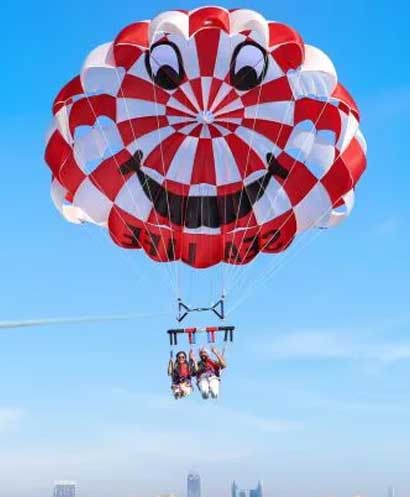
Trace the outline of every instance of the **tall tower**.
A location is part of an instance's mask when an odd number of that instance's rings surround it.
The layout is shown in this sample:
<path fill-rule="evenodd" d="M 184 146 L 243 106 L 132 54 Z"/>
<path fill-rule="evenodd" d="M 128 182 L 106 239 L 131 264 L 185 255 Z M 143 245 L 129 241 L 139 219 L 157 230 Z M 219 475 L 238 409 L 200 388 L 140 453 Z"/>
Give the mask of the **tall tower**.
<path fill-rule="evenodd" d="M 189 473 L 187 479 L 187 497 L 201 497 L 201 487 L 200 478 L 199 474 L 195 473 Z"/>
<path fill-rule="evenodd" d="M 238 497 L 238 486 L 236 482 L 237 481 L 233 481 L 231 489 L 231 497 Z"/>
<path fill-rule="evenodd" d="M 258 497 L 263 497 L 263 485 L 262 481 L 259 480 L 258 483 L 257 487 L 257 491 Z"/>
<path fill-rule="evenodd" d="M 388 497 L 396 497 L 396 495 L 395 488 L 392 486 L 391 485 L 388 489 Z"/>
<path fill-rule="evenodd" d="M 65 481 L 59 481 L 61 482 L 56 482 L 54 488 L 54 497 L 75 497 L 75 494 L 76 486 L 75 482 Z"/>

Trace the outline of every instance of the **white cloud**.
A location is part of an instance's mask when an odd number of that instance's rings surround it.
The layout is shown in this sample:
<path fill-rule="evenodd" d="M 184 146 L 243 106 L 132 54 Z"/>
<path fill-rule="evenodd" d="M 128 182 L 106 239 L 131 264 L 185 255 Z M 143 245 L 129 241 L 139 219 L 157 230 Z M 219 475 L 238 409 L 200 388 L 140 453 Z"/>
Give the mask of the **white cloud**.
<path fill-rule="evenodd" d="M 257 353 L 266 358 L 278 360 L 338 360 L 361 361 L 372 361 L 387 364 L 410 359 L 410 341 L 395 340 L 391 338 L 386 340 L 377 333 L 370 333 L 363 329 L 355 330 L 336 330 L 302 331 L 279 334 L 269 343 L 264 344 L 263 350 Z"/>

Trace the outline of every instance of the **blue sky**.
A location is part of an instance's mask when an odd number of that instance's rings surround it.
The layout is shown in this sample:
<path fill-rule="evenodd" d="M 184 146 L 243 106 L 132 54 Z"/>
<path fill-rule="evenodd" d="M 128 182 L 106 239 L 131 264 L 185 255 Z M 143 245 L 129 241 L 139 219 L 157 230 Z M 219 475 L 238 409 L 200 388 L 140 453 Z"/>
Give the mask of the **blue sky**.
<path fill-rule="evenodd" d="M 223 396 L 217 404 L 201 403 L 198 398 L 178 403 L 169 398 L 165 369 L 169 351 L 163 330 L 174 325 L 172 296 L 164 267 L 158 268 L 140 254 L 123 253 L 94 228 L 67 225 L 53 208 L 49 196 L 49 174 L 43 162 L 44 133 L 48 126 L 52 99 L 62 85 L 77 73 L 86 54 L 97 45 L 112 39 L 123 26 L 171 8 L 192 8 L 203 3 L 191 1 L 115 2 L 89 0 L 57 3 L 51 1 L 10 3 L 3 6 L 2 44 L 3 74 L 0 85 L 3 96 L 0 129 L 2 140 L 1 188 L 3 233 L 0 249 L 0 317 L 5 320 L 46 317 L 167 312 L 171 314 L 132 321 L 3 331 L 0 337 L 0 438 L 1 494 L 13 497 L 50 495 L 54 479 L 77 479 L 81 497 L 149 497 L 171 491 L 183 497 L 185 474 L 195 468 L 203 475 L 206 497 L 227 495 L 233 477 L 246 487 L 263 478 L 267 497 L 384 496 L 388 485 L 395 484 L 399 496 L 410 492 L 409 376 L 410 372 L 409 250 L 410 246 L 408 192 L 410 178 L 407 155 L 410 105 L 409 36 L 408 28 L 409 6 L 404 2 L 280 2 L 223 2 L 224 6 L 252 7 L 270 18 L 293 25 L 308 42 L 325 50 L 335 63 L 340 78 L 356 98 L 362 112 L 362 128 L 369 144 L 368 169 L 358 188 L 356 206 L 350 219 L 338 228 L 302 242 L 299 256 L 288 259 L 270 280 L 264 279 L 229 319 L 240 328 L 237 341 L 228 353 L 229 367 L 223 379 Z M 192 304 L 208 303 L 214 289 L 207 275 L 196 276 L 184 270 L 186 294 Z M 272 265 L 271 259 L 258 260 L 246 283 Z M 242 287 L 229 300 L 231 308 L 242 295 Z"/>

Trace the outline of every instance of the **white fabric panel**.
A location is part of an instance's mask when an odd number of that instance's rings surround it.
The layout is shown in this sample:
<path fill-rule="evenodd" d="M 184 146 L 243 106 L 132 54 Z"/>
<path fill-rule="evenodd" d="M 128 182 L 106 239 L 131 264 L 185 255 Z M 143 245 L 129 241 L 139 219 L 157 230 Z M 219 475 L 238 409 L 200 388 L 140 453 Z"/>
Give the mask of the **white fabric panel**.
<path fill-rule="evenodd" d="M 200 111 L 200 107 L 196 97 L 189 82 L 183 84 L 180 88 L 181 90 L 185 95 L 194 107 L 198 112 Z"/>
<path fill-rule="evenodd" d="M 335 143 L 336 135 L 334 132 L 325 130 L 319 130 L 316 134 L 316 136 L 308 157 L 305 162 L 305 164 L 314 175 L 319 179 L 323 177 L 332 165 L 336 157 Z"/>
<path fill-rule="evenodd" d="M 146 158 L 158 144 L 176 132 L 173 127 L 168 126 L 162 128 L 156 129 L 138 138 L 128 145 L 127 145 L 126 149 L 133 155 L 138 149 L 142 150 L 144 158 Z"/>
<path fill-rule="evenodd" d="M 178 47 L 180 51 L 182 58 L 186 75 L 188 79 L 192 79 L 200 77 L 200 72 L 199 63 L 196 44 L 193 38 L 187 40 L 181 38 L 177 36 L 169 36 L 170 41 L 174 42 Z"/>
<path fill-rule="evenodd" d="M 253 209 L 256 218 L 259 225 L 267 222 L 279 216 L 291 208 L 291 203 L 285 191 L 280 184 L 272 177 L 269 182 L 268 186 L 265 190 L 265 192 L 259 200 L 254 204 Z"/>
<path fill-rule="evenodd" d="M 308 194 L 303 198 L 301 202 L 294 207 L 294 211 L 297 223 L 297 232 L 299 233 L 312 228 L 320 226 L 329 213 L 332 207 L 331 201 L 324 186 L 319 181 Z"/>
<path fill-rule="evenodd" d="M 191 179 L 194 161 L 198 142 L 198 138 L 188 136 L 181 145 L 177 151 L 170 165 L 166 178 L 173 181 L 184 184 L 189 184 Z"/>
<path fill-rule="evenodd" d="M 327 217 L 321 220 L 320 225 L 321 228 L 331 228 L 336 226 L 342 222 L 351 212 L 354 206 L 355 200 L 355 195 L 353 189 L 346 193 L 342 198 L 344 205 L 336 209 L 333 209 Z"/>
<path fill-rule="evenodd" d="M 57 128 L 67 143 L 71 144 L 73 140 L 72 135 L 70 131 L 69 124 L 69 114 L 71 110 L 72 105 L 66 106 L 64 104 L 54 116 L 54 121 Z"/>
<path fill-rule="evenodd" d="M 136 175 L 132 175 L 123 186 L 119 192 L 115 200 L 115 204 L 128 213 L 143 221 L 147 221 L 153 206 L 151 201 L 147 198 L 139 181 Z"/>
<path fill-rule="evenodd" d="M 93 222 L 99 224 L 106 224 L 107 222 L 110 210 L 113 204 L 104 194 L 100 192 L 88 178 L 86 178 L 77 190 L 73 199 L 73 205 L 82 209 Z"/>
<path fill-rule="evenodd" d="M 231 102 L 225 106 L 221 108 L 216 112 L 215 111 L 215 116 L 238 110 L 243 109 L 243 104 L 241 99 L 237 97 L 237 99 Z"/>
<path fill-rule="evenodd" d="M 357 120 L 353 114 L 349 113 L 348 115 L 343 112 L 340 112 L 341 122 L 341 130 L 339 138 L 336 144 L 337 149 L 342 153 L 344 152 L 349 145 L 356 134 L 359 128 L 359 124 Z"/>
<path fill-rule="evenodd" d="M 82 210 L 71 205 L 65 204 L 65 196 L 67 191 L 55 178 L 51 185 L 51 197 L 54 204 L 57 209 L 67 221 L 76 224 L 81 224 L 87 220 L 87 216 L 85 214 Z"/>
<path fill-rule="evenodd" d="M 204 183 L 199 183 L 201 184 L 191 184 L 189 192 L 189 196 L 216 196 L 217 194 L 217 187 L 214 185 L 212 185 Z"/>
<path fill-rule="evenodd" d="M 120 67 L 115 67 L 112 52 L 112 43 L 107 43 L 99 46 L 90 53 L 86 59 L 80 75 L 85 94 L 104 93 L 112 95 L 117 94 L 125 74 L 125 69 Z"/>
<path fill-rule="evenodd" d="M 198 122 L 193 122 L 195 123 L 188 124 L 184 127 L 179 129 L 179 132 L 183 134 L 189 135 L 198 125 Z M 175 133 L 175 130 L 174 131 Z"/>
<path fill-rule="evenodd" d="M 232 87 L 226 83 L 222 83 L 212 103 L 210 110 L 213 111 L 219 104 L 229 93 L 232 89 Z"/>
<path fill-rule="evenodd" d="M 132 98 L 118 98 L 116 102 L 117 122 L 129 121 L 130 119 L 142 117 L 153 116 L 165 115 L 165 106 L 161 104 L 154 102 Z"/>
<path fill-rule="evenodd" d="M 187 39 L 189 36 L 189 18 L 186 13 L 175 11 L 168 11 L 160 14 L 151 21 L 149 31 L 149 36 L 150 44 L 154 43 L 158 37 L 160 37 L 163 32 L 181 35 Z"/>
<path fill-rule="evenodd" d="M 80 128 L 76 129 L 73 153 L 78 164 L 85 172 L 87 169 L 87 164 L 92 161 L 106 158 L 113 155 L 123 148 L 123 142 L 115 123 L 112 120 L 111 123 L 101 124 L 97 122 L 93 127 L 89 126 L 81 126 L 83 132 L 80 136 L 77 132 Z"/>
<path fill-rule="evenodd" d="M 196 228 L 190 228 L 184 227 L 183 232 L 183 233 L 190 234 L 196 234 L 213 235 L 217 235 L 221 234 L 221 228 L 212 228 L 204 226 Z"/>
<path fill-rule="evenodd" d="M 212 141 L 216 175 L 216 181 L 217 185 L 224 185 L 236 182 L 241 181 L 241 177 L 234 157 L 229 146 L 224 138 L 214 138 Z"/>
<path fill-rule="evenodd" d="M 306 120 L 297 124 L 293 129 L 286 145 L 285 152 L 299 162 L 305 162 L 310 153 L 316 137 L 316 130 L 312 121 Z"/>
<path fill-rule="evenodd" d="M 357 140 L 361 147 L 365 156 L 367 153 L 367 143 L 360 129 L 358 129 L 355 135 L 356 140 Z"/>
<path fill-rule="evenodd" d="M 204 109 L 208 109 L 210 90 L 213 79 L 212 77 L 202 77 L 201 80 L 202 93 L 204 105 Z"/>
<path fill-rule="evenodd" d="M 266 163 L 266 156 L 268 153 L 272 153 L 276 158 L 282 151 L 275 143 L 269 140 L 269 139 L 250 128 L 239 126 L 236 131 L 235 134 L 239 137 L 253 149 L 258 155 L 265 165 Z"/>
<path fill-rule="evenodd" d="M 157 183 L 161 185 L 162 184 L 164 180 L 164 176 L 159 172 L 155 169 L 151 168 L 147 166 L 142 166 L 141 169 L 142 173 L 143 172 L 152 179 L 156 181 Z"/>
<path fill-rule="evenodd" d="M 209 127 L 207 125 L 203 125 L 201 129 L 200 136 L 202 138 L 211 138 L 210 131 L 209 132 Z"/>
<path fill-rule="evenodd" d="M 262 170 L 255 171 L 253 172 L 245 178 L 243 182 L 246 186 L 260 179 L 267 173 L 267 169 L 260 169 Z"/>
<path fill-rule="evenodd" d="M 222 125 L 214 123 L 213 126 L 220 132 L 222 136 L 226 136 L 232 133 L 231 132 L 231 131 Z"/>
<path fill-rule="evenodd" d="M 273 57 L 269 56 L 268 61 L 268 66 L 267 71 L 262 84 L 265 84 L 272 81 L 277 79 L 283 77 L 285 74 L 277 63 Z"/>
<path fill-rule="evenodd" d="M 236 36 L 234 40 L 223 31 L 221 31 L 219 41 L 216 60 L 214 69 L 213 73 L 214 77 L 219 79 L 224 80 L 228 73 L 230 69 L 229 61 L 231 60 L 234 44 L 241 42 L 243 37 L 238 41 L 236 40 Z"/>
<path fill-rule="evenodd" d="M 145 63 L 145 58 L 144 54 L 145 53 L 141 54 L 128 71 L 128 74 L 144 80 L 147 81 L 153 85 L 153 83 L 147 71 Z"/>
<path fill-rule="evenodd" d="M 305 45 L 305 60 L 302 66 L 297 70 L 292 70 L 288 72 L 288 79 L 295 97 L 296 98 L 311 96 L 317 99 L 328 99 L 336 87 L 337 83 L 337 76 L 335 68 L 329 57 L 322 51 L 315 47 L 309 45 Z"/>
<path fill-rule="evenodd" d="M 245 108 L 245 118 L 251 118 L 264 119 L 270 121 L 291 125 L 293 125 L 294 117 L 294 102 L 286 101 L 279 102 L 273 102 L 263 103 L 251 106 Z"/>
<path fill-rule="evenodd" d="M 230 14 L 231 33 L 238 33 L 242 31 L 249 30 L 259 33 L 263 41 L 263 46 L 267 48 L 269 40 L 269 31 L 268 24 L 266 20 L 263 16 L 256 12 L 252 10 L 248 9 L 240 9 L 235 11 Z"/>
<path fill-rule="evenodd" d="M 177 100 L 173 97 L 171 97 L 167 103 L 168 107 L 170 107 L 181 111 L 191 116 L 195 116 L 196 115 L 193 111 Z"/>

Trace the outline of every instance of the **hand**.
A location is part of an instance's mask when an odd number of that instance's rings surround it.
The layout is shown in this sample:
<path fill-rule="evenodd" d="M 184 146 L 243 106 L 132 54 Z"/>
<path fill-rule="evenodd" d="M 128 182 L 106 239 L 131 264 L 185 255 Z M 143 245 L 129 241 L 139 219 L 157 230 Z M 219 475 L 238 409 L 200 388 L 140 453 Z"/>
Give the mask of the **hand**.
<path fill-rule="evenodd" d="M 216 356 L 219 352 L 218 350 L 214 345 L 211 349 L 212 353 L 214 353 Z"/>
<path fill-rule="evenodd" d="M 193 361 L 195 360 L 195 356 L 193 351 L 191 350 L 190 349 L 189 355 L 189 359 Z"/>

